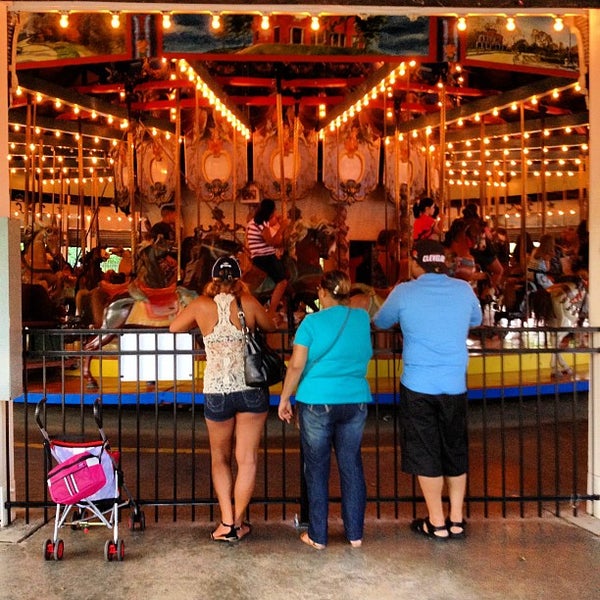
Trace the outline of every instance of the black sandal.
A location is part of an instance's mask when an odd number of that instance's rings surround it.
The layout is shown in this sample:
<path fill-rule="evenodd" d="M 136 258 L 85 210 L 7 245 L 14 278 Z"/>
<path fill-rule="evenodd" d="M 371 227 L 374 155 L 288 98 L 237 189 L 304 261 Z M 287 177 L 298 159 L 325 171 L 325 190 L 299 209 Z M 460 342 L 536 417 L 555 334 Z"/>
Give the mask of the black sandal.
<path fill-rule="evenodd" d="M 440 526 L 433 526 L 427 516 L 426 518 L 422 518 L 413 520 L 410 527 L 412 531 L 421 535 L 429 539 L 433 539 L 437 541 L 446 541 L 449 539 L 449 535 L 442 536 L 437 534 L 436 532 L 448 531 L 447 527 L 446 525 Z"/>
<path fill-rule="evenodd" d="M 446 520 L 446 525 L 450 538 L 455 539 L 464 539 L 466 536 L 466 528 L 467 524 L 465 520 L 463 520 L 460 522 L 452 522 L 449 517 Z M 453 532 L 451 528 L 460 528 L 461 530 L 457 532 Z"/>
<path fill-rule="evenodd" d="M 239 541 L 237 533 L 237 528 L 232 524 L 227 524 L 221 521 L 221 526 L 230 528 L 228 533 L 222 535 L 216 536 L 214 530 L 210 535 L 211 540 L 217 542 L 235 543 Z"/>
<path fill-rule="evenodd" d="M 243 521 L 241 526 L 235 528 L 238 539 L 241 540 L 247 536 L 252 532 L 252 526 L 249 522 L 245 521 Z M 243 529 L 247 529 L 246 530 L 244 534 Z"/>

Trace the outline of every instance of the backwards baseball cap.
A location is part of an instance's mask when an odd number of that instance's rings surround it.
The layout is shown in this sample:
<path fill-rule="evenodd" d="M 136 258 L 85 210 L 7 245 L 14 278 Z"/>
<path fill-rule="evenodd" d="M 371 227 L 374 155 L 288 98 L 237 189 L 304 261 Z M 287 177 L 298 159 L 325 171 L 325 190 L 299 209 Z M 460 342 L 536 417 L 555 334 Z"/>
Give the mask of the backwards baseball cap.
<path fill-rule="evenodd" d="M 211 275 L 213 279 L 230 280 L 241 278 L 241 270 L 238 262 L 234 257 L 228 256 L 230 257 L 221 257 L 214 263 Z"/>
<path fill-rule="evenodd" d="M 413 248 L 412 255 L 419 265 L 428 273 L 437 273 L 444 274 L 448 272 L 445 260 L 446 260 L 444 248 L 440 242 L 433 240 L 422 240 L 416 242 Z"/>

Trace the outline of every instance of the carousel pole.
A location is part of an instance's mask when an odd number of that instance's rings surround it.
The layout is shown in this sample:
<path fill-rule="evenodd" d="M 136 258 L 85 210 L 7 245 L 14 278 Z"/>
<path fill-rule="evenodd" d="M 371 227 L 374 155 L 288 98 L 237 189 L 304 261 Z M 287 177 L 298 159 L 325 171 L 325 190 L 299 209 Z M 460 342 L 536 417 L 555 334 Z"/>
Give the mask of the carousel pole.
<path fill-rule="evenodd" d="M 287 202 L 285 182 L 284 161 L 284 139 L 283 120 L 282 97 L 280 92 L 278 91 L 276 99 L 277 118 L 278 136 L 279 159 L 280 175 L 281 199 L 281 208 L 282 214 L 286 219 L 287 209 Z"/>
<path fill-rule="evenodd" d="M 238 188 L 238 175 L 237 171 L 238 167 L 238 160 L 237 153 L 238 137 L 239 133 L 236 127 L 233 127 L 233 133 L 232 140 L 233 144 L 232 153 L 232 166 L 233 170 L 232 177 L 232 202 L 233 234 L 234 239 L 237 240 L 237 234 L 236 232 L 238 196 L 237 192 Z"/>
<path fill-rule="evenodd" d="M 81 118 L 78 120 L 79 134 L 77 138 L 78 144 L 77 148 L 78 156 L 78 187 L 79 213 L 79 228 L 84 231 L 85 229 L 85 194 L 83 178 L 84 180 L 83 153 L 83 140 Z M 86 253 L 86 248 L 87 236 L 83 235 L 81 239 L 81 255 L 82 261 Z"/>
<path fill-rule="evenodd" d="M 485 144 L 484 140 L 485 134 L 485 126 L 482 118 L 480 125 L 480 132 L 479 155 L 480 164 L 479 185 L 480 215 L 483 217 L 488 213 L 486 186 L 486 172 L 485 149 Z"/>
<path fill-rule="evenodd" d="M 525 114 L 524 105 L 521 101 L 520 108 L 520 128 L 521 132 L 520 141 L 521 175 L 521 226 L 520 230 L 521 240 L 521 248 L 520 265 L 523 273 L 527 273 L 527 255 L 525 251 L 526 245 L 525 243 L 527 231 L 527 209 L 528 205 L 527 192 L 527 159 L 524 134 L 525 126 Z"/>
<path fill-rule="evenodd" d="M 33 119 L 32 115 L 33 107 L 31 95 L 27 95 L 26 121 L 25 134 L 26 158 L 24 162 L 24 199 L 23 208 L 25 229 L 31 225 L 33 231 L 34 218 L 32 218 L 30 213 L 31 201 L 31 179 L 33 155 L 31 148 L 32 141 Z"/>
<path fill-rule="evenodd" d="M 299 104 L 295 102 L 294 109 L 295 115 L 294 120 L 293 143 L 293 171 L 291 175 L 292 179 L 292 212 L 295 216 L 296 201 L 297 193 L 297 179 L 299 167 L 299 143 L 300 127 L 299 108 Z"/>
<path fill-rule="evenodd" d="M 441 89 L 440 98 L 441 107 L 440 108 L 440 122 L 439 145 L 439 179 L 438 186 L 440 193 L 440 208 L 442 223 L 442 229 L 447 231 L 449 224 L 449 214 L 450 204 L 447 197 L 446 190 L 446 169 L 445 164 L 446 142 L 445 138 L 446 128 L 446 89 L 444 84 Z"/>
<path fill-rule="evenodd" d="M 541 214 L 541 220 L 542 234 L 546 234 L 547 224 L 547 196 L 546 173 L 547 172 L 546 163 L 544 159 L 545 153 L 545 136 L 541 135 L 541 151 L 540 178 L 542 207 Z M 541 115 L 541 131 L 545 131 L 545 114 L 542 110 Z"/>
<path fill-rule="evenodd" d="M 127 133 L 127 151 L 128 183 L 128 195 L 130 200 L 131 214 L 131 252 L 133 265 L 134 272 L 136 268 L 138 240 L 137 238 L 138 216 L 138 208 L 135 204 L 135 175 L 134 162 L 135 158 L 134 145 L 134 134 L 130 122 L 130 126 Z"/>
<path fill-rule="evenodd" d="M 174 172 L 176 177 L 175 184 L 175 192 L 176 224 L 175 239 L 177 254 L 177 278 L 179 279 L 181 272 L 181 221 L 181 178 L 180 174 L 181 164 L 180 150 L 181 136 L 181 118 L 180 95 L 180 89 L 176 90 L 176 103 L 175 136 L 176 140 L 175 155 L 175 163 Z"/>

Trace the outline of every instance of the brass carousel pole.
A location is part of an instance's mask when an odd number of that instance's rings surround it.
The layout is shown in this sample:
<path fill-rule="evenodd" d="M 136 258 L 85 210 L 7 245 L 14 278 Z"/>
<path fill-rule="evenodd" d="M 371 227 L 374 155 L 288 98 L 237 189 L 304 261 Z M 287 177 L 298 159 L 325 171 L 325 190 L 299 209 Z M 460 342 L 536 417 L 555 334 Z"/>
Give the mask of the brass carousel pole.
<path fill-rule="evenodd" d="M 527 159 L 524 134 L 525 126 L 525 112 L 524 105 L 521 101 L 520 106 L 520 126 L 521 134 L 520 138 L 521 178 L 521 227 L 520 231 L 521 247 L 520 265 L 523 273 L 526 273 L 527 263 L 526 245 L 527 223 L 527 209 L 528 205 L 527 192 Z"/>
<path fill-rule="evenodd" d="M 545 148 L 545 136 L 541 135 L 541 149 L 540 172 L 541 199 L 542 203 L 541 218 L 542 235 L 546 233 L 547 225 L 547 195 L 546 174 L 547 170 L 546 166 L 546 162 L 544 158 L 545 154 L 544 152 Z M 545 116 L 542 111 L 541 118 L 541 131 L 545 131 Z"/>
<path fill-rule="evenodd" d="M 446 182 L 445 154 L 446 144 L 445 136 L 446 130 L 446 96 L 445 85 L 441 89 L 440 100 L 441 104 L 440 117 L 439 152 L 439 180 L 438 185 L 440 193 L 440 208 L 442 223 L 442 230 L 447 230 L 449 225 L 449 217 L 450 203 L 447 197 Z"/>
<path fill-rule="evenodd" d="M 81 119 L 78 119 L 78 126 L 77 148 L 78 158 L 78 188 L 79 224 L 78 224 L 80 231 L 85 232 L 85 195 L 84 184 L 83 145 L 82 126 Z M 80 242 L 81 242 L 81 259 L 85 258 L 87 237 L 86 235 L 82 235 Z"/>
<path fill-rule="evenodd" d="M 237 150 L 238 130 L 234 125 L 233 130 L 232 141 L 233 145 L 232 152 L 232 170 L 233 168 L 232 177 L 232 203 L 233 233 L 234 239 L 237 239 L 236 231 L 237 215 L 237 191 L 238 187 L 237 176 Z"/>
<path fill-rule="evenodd" d="M 295 214 L 297 190 L 297 180 L 299 165 L 299 143 L 300 127 L 299 106 L 297 102 L 295 106 L 294 132 L 293 133 L 293 171 L 291 175 L 292 179 L 292 212 L 295 219 Z"/>
<path fill-rule="evenodd" d="M 134 272 L 136 269 L 138 238 L 137 240 L 138 216 L 138 208 L 135 201 L 135 175 L 134 162 L 135 158 L 134 145 L 134 134 L 131 123 L 130 124 L 127 135 L 127 160 L 128 176 L 127 180 L 128 184 L 128 194 L 130 201 L 131 220 L 130 224 L 131 238 L 131 253 Z"/>
<path fill-rule="evenodd" d="M 278 137 L 279 159 L 280 175 L 281 197 L 281 211 L 285 219 L 287 213 L 287 203 L 285 182 L 284 161 L 284 138 L 283 119 L 282 98 L 281 93 L 278 93 L 276 99 L 277 117 Z"/>
<path fill-rule="evenodd" d="M 486 187 L 486 172 L 485 149 L 485 144 L 484 140 L 485 134 L 485 129 L 483 120 L 482 118 L 480 125 L 480 138 L 479 153 L 480 165 L 479 188 L 480 210 L 480 216 L 483 217 L 488 214 Z"/>
<path fill-rule="evenodd" d="M 24 173 L 24 200 L 23 207 L 25 228 L 31 225 L 33 231 L 34 217 L 30 221 L 31 213 L 30 209 L 31 205 L 31 179 L 33 155 L 33 151 L 31 147 L 32 142 L 33 118 L 32 114 L 33 110 L 31 95 L 27 94 L 27 101 L 26 123 L 25 134 L 25 150 Z"/>
<path fill-rule="evenodd" d="M 180 89 L 176 90 L 176 104 L 175 135 L 175 164 L 174 168 L 175 178 L 175 188 L 174 192 L 175 196 L 176 220 L 175 240 L 177 252 L 177 279 L 179 279 L 181 272 L 181 220 L 181 175 L 180 177 L 181 161 L 180 153 L 181 123 Z"/>

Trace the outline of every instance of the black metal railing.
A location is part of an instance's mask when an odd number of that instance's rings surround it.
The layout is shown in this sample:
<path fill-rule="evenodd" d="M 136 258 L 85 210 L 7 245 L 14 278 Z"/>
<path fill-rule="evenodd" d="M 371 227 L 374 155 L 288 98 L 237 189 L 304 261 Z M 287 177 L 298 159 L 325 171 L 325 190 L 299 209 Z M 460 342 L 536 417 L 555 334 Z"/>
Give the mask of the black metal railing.
<path fill-rule="evenodd" d="M 73 329 L 25 329 L 23 333 L 24 393 L 14 403 L 15 473 L 15 492 L 7 507 L 24 511 L 26 521 L 42 510 L 47 518 L 51 505 L 46 488 L 42 437 L 33 415 L 39 399 L 45 399 L 44 417 L 50 437 L 98 439 L 91 406 L 98 397 L 102 403 L 104 428 L 112 447 L 120 453 L 121 468 L 127 487 L 151 519 L 214 519 L 217 502 L 212 489 L 208 440 L 203 417 L 202 376 L 204 353 L 200 333 L 177 334 L 151 329 L 104 330 L 115 338 L 98 351 L 85 351 L 85 346 L 98 332 Z M 588 394 L 593 365 L 592 356 L 600 350 L 592 342 L 596 328 L 482 328 L 471 331 L 469 383 L 470 468 L 467 499 L 468 514 L 538 516 L 544 510 L 577 514 L 582 502 L 593 498 L 586 493 Z M 373 399 L 363 443 L 369 514 L 378 517 L 410 517 L 416 513 L 422 500 L 415 478 L 401 473 L 397 412 L 402 343 L 399 332 L 373 331 L 374 355 L 369 370 Z M 264 429 L 256 489 L 250 510 L 254 518 L 285 519 L 295 515 L 300 522 L 306 519 L 305 494 L 301 477 L 299 435 L 295 427 L 281 423 L 276 416 L 279 386 L 271 389 L 271 412 Z M 289 356 L 291 338 L 287 331 L 270 334 L 270 343 Z M 339 503 L 339 482 L 332 472 L 331 500 Z M 90 377 L 83 365 L 90 360 Z"/>

